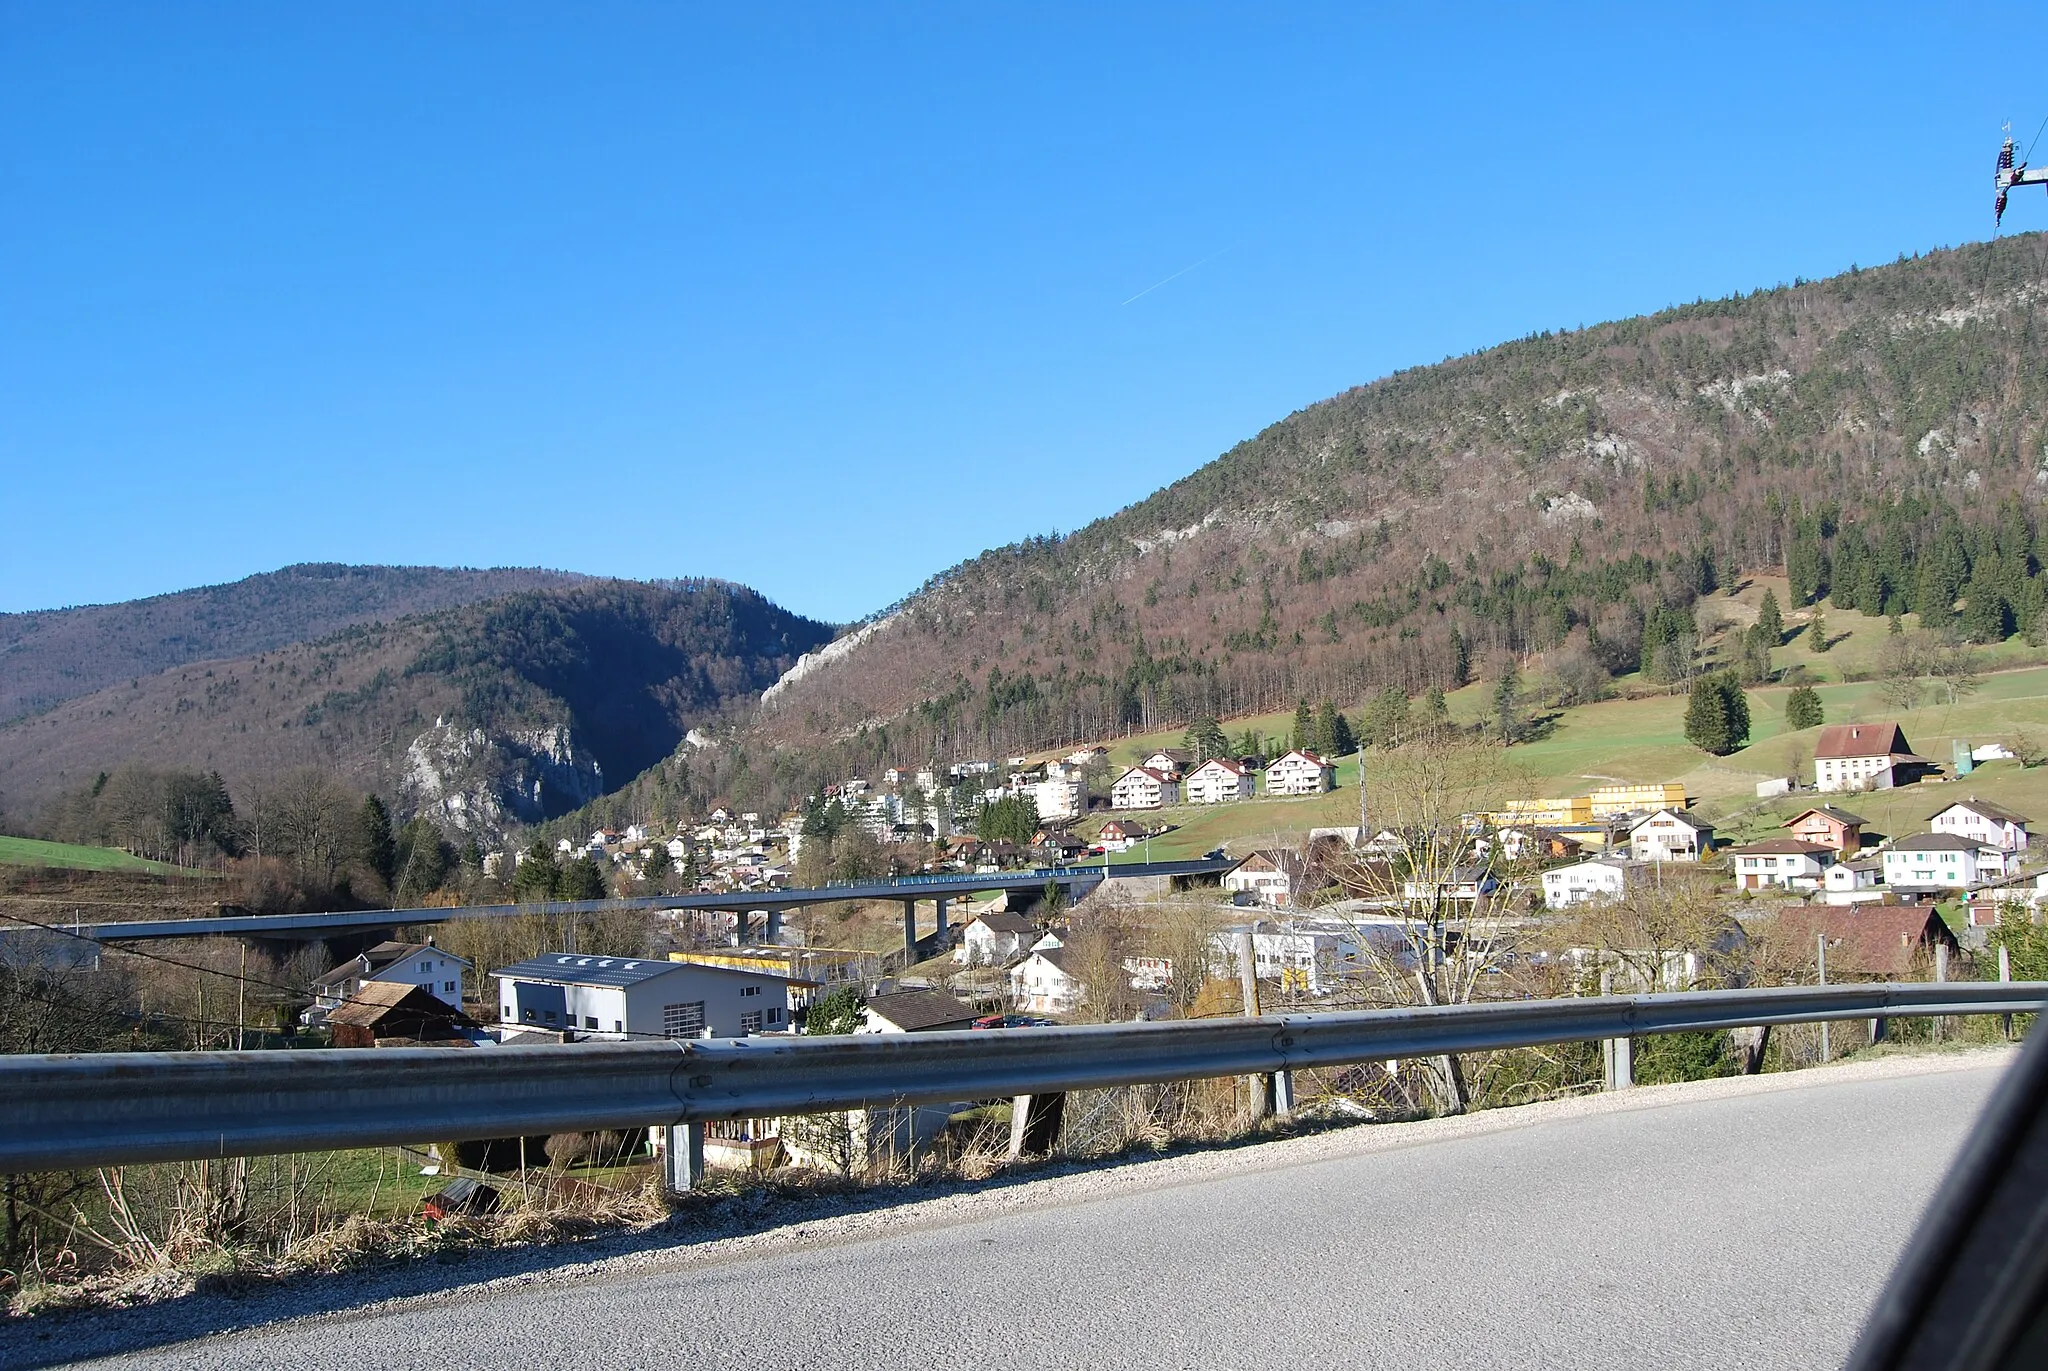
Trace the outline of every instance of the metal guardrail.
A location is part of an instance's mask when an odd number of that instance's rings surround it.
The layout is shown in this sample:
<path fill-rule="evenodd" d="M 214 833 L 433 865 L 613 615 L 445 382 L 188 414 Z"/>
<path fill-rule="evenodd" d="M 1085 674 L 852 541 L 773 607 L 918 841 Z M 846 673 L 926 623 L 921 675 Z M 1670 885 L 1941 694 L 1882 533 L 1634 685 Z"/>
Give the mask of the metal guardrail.
<path fill-rule="evenodd" d="M 691 1123 L 885 1105 L 945 1102 L 1345 1065 L 1391 1059 L 1694 1030 L 1845 1019 L 2039 1012 L 2048 1002 L 2048 983 L 1938 983 L 1806 987 L 1510 1002 L 1378 1011 L 972 1032 L 710 1040 L 458 1050 L 432 1048 L 226 1053 L 134 1053 L 0 1058 L 0 1173 Z"/>
<path fill-rule="evenodd" d="M 1068 883 L 1100 881 L 1105 867 L 1093 864 L 990 873 L 940 873 L 767 890 L 500 905 L 341 911 L 285 915 L 219 915 L 200 918 L 64 924 L 63 928 L 78 936 L 104 942 L 155 940 L 176 937 L 225 936 L 295 938 L 406 926 L 439 924 L 457 919 L 576 915 L 635 910 L 724 911 L 782 910 L 807 904 L 864 899 L 887 900 L 914 891 L 921 898 L 1002 889 L 1031 889 L 1049 880 Z M 1236 865 L 1233 860 L 1199 859 L 1189 861 L 1111 865 L 1107 873 L 1118 877 L 1218 875 Z M 39 929 L 0 927 L 0 943 L 11 935 L 38 933 Z"/>

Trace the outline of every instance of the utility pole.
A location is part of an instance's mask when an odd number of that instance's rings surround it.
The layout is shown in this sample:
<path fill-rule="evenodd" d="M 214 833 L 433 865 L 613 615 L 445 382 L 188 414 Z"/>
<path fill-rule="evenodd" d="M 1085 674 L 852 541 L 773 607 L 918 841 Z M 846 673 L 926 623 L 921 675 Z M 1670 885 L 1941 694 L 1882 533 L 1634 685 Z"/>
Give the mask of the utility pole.
<path fill-rule="evenodd" d="M 241 943 L 240 962 L 240 970 L 237 989 L 237 1016 L 236 1051 L 246 1050 L 245 1026 L 248 948 L 247 941 Z"/>

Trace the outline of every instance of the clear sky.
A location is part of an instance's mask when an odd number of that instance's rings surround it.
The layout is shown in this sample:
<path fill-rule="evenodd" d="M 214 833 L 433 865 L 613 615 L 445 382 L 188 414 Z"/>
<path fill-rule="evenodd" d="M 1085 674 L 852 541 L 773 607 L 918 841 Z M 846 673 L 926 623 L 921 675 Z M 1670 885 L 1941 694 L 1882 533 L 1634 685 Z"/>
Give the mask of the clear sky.
<path fill-rule="evenodd" d="M 841 621 L 876 611 L 966 555 L 1114 512 L 1305 404 L 1391 371 L 1546 328 L 1573 326 L 1989 235 L 1992 167 L 2002 120 L 2025 142 L 2048 109 L 2048 81 L 2013 55 L 2040 47 L 2039 14 L 1991 6 L 1468 8 L 1101 6 L 734 6 L 476 3 L 0 3 L 0 611 L 129 598 L 314 560 L 556 567 L 636 577 L 713 574 L 751 583 L 795 610 Z M 2048 228 L 2048 197 L 2029 192 L 2006 228 Z"/>

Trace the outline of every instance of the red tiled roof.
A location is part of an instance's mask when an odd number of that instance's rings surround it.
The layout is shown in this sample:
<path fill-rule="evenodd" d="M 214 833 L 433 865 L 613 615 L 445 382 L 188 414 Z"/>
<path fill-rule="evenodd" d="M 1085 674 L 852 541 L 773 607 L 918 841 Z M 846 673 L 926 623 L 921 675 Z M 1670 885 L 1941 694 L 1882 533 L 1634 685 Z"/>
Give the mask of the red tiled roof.
<path fill-rule="evenodd" d="M 1843 759 L 1876 757 L 1892 755 L 1911 756 L 1911 748 L 1897 723 L 1875 724 L 1844 724 L 1824 727 L 1816 741 L 1814 753 L 1816 759 Z"/>
<path fill-rule="evenodd" d="M 1898 977 L 1910 973 L 1916 953 L 1941 941 L 1955 947 L 1955 940 L 1932 906 L 1908 905 L 1863 905 L 1844 907 L 1801 905 L 1785 907 L 1777 916 L 1778 933 L 1811 950 L 1819 934 L 1827 937 L 1829 970 L 1847 974 Z"/>

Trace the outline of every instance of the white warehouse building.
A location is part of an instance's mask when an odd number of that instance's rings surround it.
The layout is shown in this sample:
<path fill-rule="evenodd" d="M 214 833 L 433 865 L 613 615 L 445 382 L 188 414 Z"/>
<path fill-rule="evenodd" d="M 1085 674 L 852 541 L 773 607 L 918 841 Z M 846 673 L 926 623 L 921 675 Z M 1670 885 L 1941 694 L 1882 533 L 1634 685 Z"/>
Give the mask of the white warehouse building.
<path fill-rule="evenodd" d="M 790 1030 L 792 1017 L 816 983 L 728 967 L 645 958 L 606 957 L 569 953 L 549 953 L 490 973 L 499 983 L 498 1004 L 501 1025 L 510 1033 L 518 1031 L 565 1032 L 592 1039 L 735 1037 Z"/>

